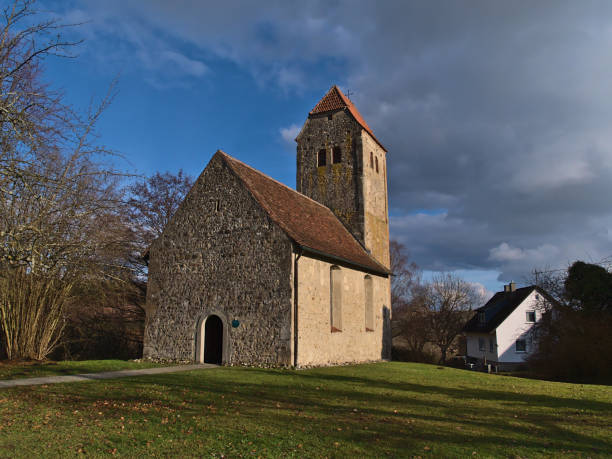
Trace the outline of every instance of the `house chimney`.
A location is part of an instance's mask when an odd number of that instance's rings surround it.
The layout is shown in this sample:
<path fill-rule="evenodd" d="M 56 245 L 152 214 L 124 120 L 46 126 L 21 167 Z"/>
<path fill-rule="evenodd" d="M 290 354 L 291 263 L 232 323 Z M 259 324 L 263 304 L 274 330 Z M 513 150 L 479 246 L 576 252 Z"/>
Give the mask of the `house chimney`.
<path fill-rule="evenodd" d="M 504 292 L 508 292 L 510 291 L 510 287 L 509 285 L 505 285 L 504 283 Z"/>
<path fill-rule="evenodd" d="M 508 287 L 510 292 L 514 292 L 516 289 L 516 285 L 513 281 L 509 283 Z"/>

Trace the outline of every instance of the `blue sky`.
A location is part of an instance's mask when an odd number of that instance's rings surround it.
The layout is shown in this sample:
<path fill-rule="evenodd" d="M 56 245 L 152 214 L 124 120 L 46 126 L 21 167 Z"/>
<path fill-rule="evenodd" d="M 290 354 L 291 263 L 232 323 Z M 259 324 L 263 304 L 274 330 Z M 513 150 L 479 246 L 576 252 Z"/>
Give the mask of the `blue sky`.
<path fill-rule="evenodd" d="M 612 255 L 612 131 L 612 66 L 611 3 L 599 1 L 574 2 L 400 1 L 225 2 L 221 4 L 184 0 L 43 1 L 38 4 L 66 22 L 83 23 L 69 32 L 70 37 L 83 40 L 77 60 L 47 59 L 47 78 L 56 87 L 64 89 L 70 102 L 85 109 L 91 97 L 101 98 L 115 77 L 119 78 L 117 96 L 98 126 L 102 142 L 126 156 L 123 168 L 143 174 L 182 169 L 196 177 L 219 148 L 293 187 L 295 182 L 295 146 L 292 139 L 314 105 L 334 83 L 352 92 L 353 101 L 388 150 L 391 236 L 406 245 L 427 276 L 440 271 L 454 271 L 494 292 L 511 279 L 523 283 L 534 268 L 563 268 L 576 259 L 596 261 Z"/>

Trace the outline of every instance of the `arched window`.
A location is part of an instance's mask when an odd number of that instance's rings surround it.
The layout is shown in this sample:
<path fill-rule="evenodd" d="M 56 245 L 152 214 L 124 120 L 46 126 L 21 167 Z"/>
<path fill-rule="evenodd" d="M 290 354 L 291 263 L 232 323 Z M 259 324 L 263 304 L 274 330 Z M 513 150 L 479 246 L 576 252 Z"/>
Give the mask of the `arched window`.
<path fill-rule="evenodd" d="M 317 164 L 319 167 L 324 166 L 326 166 L 326 149 L 320 149 L 318 153 L 318 159 Z"/>
<path fill-rule="evenodd" d="M 340 332 L 342 328 L 342 271 L 338 266 L 332 266 L 330 270 L 330 308 L 331 330 L 333 332 Z"/>
<path fill-rule="evenodd" d="M 373 156 L 373 152 L 370 152 L 370 168 L 374 168 Z"/>
<path fill-rule="evenodd" d="M 377 156 L 375 159 L 375 165 L 376 173 L 380 172 L 379 171 L 378 158 Z"/>
<path fill-rule="evenodd" d="M 335 164 L 341 163 L 342 159 L 341 148 L 338 146 L 334 146 L 332 152 L 332 163 Z"/>
<path fill-rule="evenodd" d="M 368 333 L 368 331 L 374 331 L 374 319 L 373 296 L 373 281 L 372 276 L 366 275 L 364 279 L 364 286 L 365 308 L 365 329 Z"/>

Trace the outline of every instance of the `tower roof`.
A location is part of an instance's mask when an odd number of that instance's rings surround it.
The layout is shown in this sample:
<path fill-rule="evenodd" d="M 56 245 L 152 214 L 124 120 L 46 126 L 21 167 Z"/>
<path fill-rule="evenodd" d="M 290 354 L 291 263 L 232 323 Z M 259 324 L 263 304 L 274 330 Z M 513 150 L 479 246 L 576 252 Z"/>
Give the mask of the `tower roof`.
<path fill-rule="evenodd" d="M 363 129 L 365 129 L 370 135 L 379 145 L 383 150 L 387 151 L 380 141 L 376 138 L 371 129 L 350 99 L 349 100 L 335 84 L 308 114 L 312 115 L 339 110 L 346 109 Z"/>
<path fill-rule="evenodd" d="M 318 254 L 325 255 L 357 266 L 378 274 L 389 275 L 389 270 L 377 261 L 369 254 L 365 250 L 349 232 L 329 208 L 288 187 L 221 151 L 218 151 L 215 156 L 219 155 L 223 160 L 246 186 L 256 200 L 273 221 L 278 224 L 285 233 L 305 250 Z"/>

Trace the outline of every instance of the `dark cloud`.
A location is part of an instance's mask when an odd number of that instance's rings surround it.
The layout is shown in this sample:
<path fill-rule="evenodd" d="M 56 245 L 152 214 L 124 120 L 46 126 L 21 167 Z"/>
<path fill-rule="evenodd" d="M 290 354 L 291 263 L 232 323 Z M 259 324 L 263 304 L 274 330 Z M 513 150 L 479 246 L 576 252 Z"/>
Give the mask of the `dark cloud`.
<path fill-rule="evenodd" d="M 612 254 L 612 130 L 612 31 L 610 2 L 503 2 L 499 1 L 375 2 L 340 1 L 300 2 L 238 2 L 160 1 L 107 2 L 90 8 L 100 17 L 112 18 L 113 30 L 137 42 L 144 34 L 155 39 L 153 51 L 162 50 L 193 73 L 209 70 L 195 58 L 183 58 L 167 43 L 189 43 L 203 58 L 211 54 L 246 67 L 264 84 L 275 84 L 289 92 L 328 85 L 330 67 L 354 93 L 354 101 L 389 151 L 389 185 L 393 235 L 407 244 L 419 264 L 427 269 L 488 269 L 501 271 L 501 279 L 519 278 L 536 266 L 561 266 L 576 258 L 596 260 Z M 138 46 L 145 62 L 156 62 L 146 44 Z M 128 37 L 128 22 L 137 23 L 138 37 Z"/>

